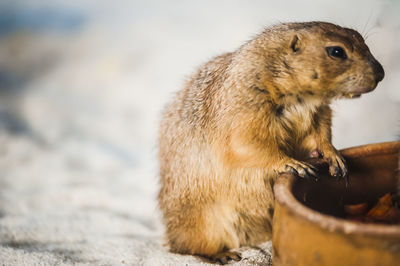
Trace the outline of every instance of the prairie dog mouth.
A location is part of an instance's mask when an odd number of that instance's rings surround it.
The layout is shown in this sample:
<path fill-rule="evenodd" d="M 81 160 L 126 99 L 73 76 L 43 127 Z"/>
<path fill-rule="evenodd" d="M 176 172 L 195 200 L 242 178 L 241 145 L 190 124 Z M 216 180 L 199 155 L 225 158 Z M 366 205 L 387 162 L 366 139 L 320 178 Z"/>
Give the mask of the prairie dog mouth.
<path fill-rule="evenodd" d="M 354 98 L 358 98 L 361 97 L 361 93 L 347 93 L 343 95 L 345 96 L 343 97 L 352 99 Z"/>

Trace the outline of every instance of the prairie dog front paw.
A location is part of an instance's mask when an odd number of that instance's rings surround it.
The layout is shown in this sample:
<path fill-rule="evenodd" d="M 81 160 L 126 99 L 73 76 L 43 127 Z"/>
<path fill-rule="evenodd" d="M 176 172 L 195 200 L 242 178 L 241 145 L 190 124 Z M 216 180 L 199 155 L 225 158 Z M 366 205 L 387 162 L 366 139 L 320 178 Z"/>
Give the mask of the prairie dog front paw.
<path fill-rule="evenodd" d="M 285 161 L 283 165 L 280 168 L 278 172 L 281 173 L 292 173 L 297 175 L 303 178 L 308 178 L 312 177 L 318 180 L 318 176 L 316 172 L 316 168 L 311 165 L 310 164 L 293 159 L 288 159 L 290 160 Z"/>
<path fill-rule="evenodd" d="M 342 156 L 335 148 L 325 151 L 323 151 L 323 158 L 328 162 L 329 166 L 329 171 L 332 177 L 333 176 L 339 178 L 344 178 L 347 183 L 348 172 L 345 159 Z"/>

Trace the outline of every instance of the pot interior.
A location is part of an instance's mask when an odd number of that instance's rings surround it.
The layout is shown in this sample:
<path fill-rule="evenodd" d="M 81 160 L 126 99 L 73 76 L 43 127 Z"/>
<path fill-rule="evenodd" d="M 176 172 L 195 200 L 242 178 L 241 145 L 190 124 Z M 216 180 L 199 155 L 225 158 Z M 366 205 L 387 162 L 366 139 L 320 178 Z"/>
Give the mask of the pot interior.
<path fill-rule="evenodd" d="M 344 205 L 363 203 L 374 204 L 380 197 L 389 192 L 394 192 L 396 188 L 396 173 L 398 158 L 397 152 L 388 154 L 362 154 L 359 156 L 345 157 L 349 172 L 349 183 L 347 188 L 343 179 L 339 180 L 329 175 L 327 165 L 322 163 L 314 162 L 318 168 L 320 177 L 318 181 L 297 178 L 293 184 L 292 188 L 292 192 L 296 199 L 310 208 L 322 213 L 341 218 L 345 218 Z"/>

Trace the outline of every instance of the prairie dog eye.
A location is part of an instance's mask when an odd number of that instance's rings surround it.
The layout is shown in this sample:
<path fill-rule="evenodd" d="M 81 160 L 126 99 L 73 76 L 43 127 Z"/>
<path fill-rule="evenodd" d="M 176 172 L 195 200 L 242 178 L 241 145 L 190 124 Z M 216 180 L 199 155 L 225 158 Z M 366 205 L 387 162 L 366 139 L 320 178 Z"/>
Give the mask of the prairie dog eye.
<path fill-rule="evenodd" d="M 330 47 L 326 47 L 326 50 L 329 56 L 338 58 L 343 59 L 343 60 L 347 58 L 347 55 L 345 51 L 342 47 L 338 46 L 332 46 Z"/>

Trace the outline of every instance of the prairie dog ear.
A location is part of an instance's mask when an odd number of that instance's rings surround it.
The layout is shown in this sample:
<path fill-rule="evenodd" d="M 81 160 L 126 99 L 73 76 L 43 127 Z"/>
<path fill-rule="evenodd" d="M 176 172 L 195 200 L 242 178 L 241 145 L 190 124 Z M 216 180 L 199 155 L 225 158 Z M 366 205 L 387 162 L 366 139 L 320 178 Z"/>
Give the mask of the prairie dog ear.
<path fill-rule="evenodd" d="M 301 41 L 298 36 L 299 35 L 294 35 L 292 39 L 290 44 L 290 48 L 291 48 L 293 52 L 298 52 L 300 50 L 301 46 Z"/>

